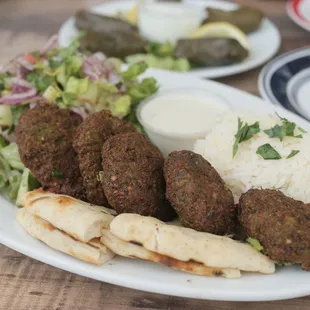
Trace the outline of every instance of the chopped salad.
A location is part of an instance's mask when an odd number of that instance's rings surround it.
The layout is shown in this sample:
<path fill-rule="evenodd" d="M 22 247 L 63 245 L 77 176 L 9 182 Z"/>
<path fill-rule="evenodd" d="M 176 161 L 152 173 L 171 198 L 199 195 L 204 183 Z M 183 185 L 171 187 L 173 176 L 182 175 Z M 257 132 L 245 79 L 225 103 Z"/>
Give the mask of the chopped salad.
<path fill-rule="evenodd" d="M 0 69 L 0 191 L 19 205 L 22 194 L 39 186 L 33 175 L 21 162 L 14 134 L 15 128 L 23 112 L 34 107 L 39 101 L 57 105 L 61 108 L 71 109 L 85 118 L 92 113 L 105 109 L 110 110 L 113 116 L 125 119 L 131 122 L 141 131 L 143 130 L 136 117 L 136 108 L 140 101 L 154 94 L 159 89 L 155 78 L 138 78 L 148 67 L 145 62 L 135 63 L 128 67 L 126 71 L 122 71 L 122 61 L 116 58 L 108 58 L 102 53 L 91 54 L 87 51 L 80 49 L 80 35 L 67 47 L 63 48 L 58 46 L 58 36 L 53 36 L 47 43 L 42 50 L 23 54 L 16 57 Z"/>

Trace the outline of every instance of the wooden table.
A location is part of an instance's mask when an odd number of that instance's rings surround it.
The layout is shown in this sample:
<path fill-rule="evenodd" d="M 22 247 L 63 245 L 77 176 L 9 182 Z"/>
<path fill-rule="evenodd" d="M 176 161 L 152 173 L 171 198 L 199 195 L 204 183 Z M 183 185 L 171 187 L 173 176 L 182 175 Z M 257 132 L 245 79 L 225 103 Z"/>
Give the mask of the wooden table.
<path fill-rule="evenodd" d="M 38 309 L 51 310 L 92 310 L 163 309 L 175 310 L 180 309 L 196 310 L 201 309 L 221 309 L 290 310 L 310 310 L 310 297 L 292 300 L 267 303 L 243 303 L 204 301 L 165 296 L 137 291 L 99 282 L 69 273 L 36 261 L 0 245 L 0 310 L 34 310 Z M 98 0 L 0 0 L 0 63 L 4 63 L 17 53 L 41 47 L 49 36 L 56 33 L 61 23 L 74 13 L 75 9 L 103 2 Z M 280 53 L 293 49 L 304 46 L 310 43 L 310 35 L 291 22 L 285 14 L 285 1 L 277 0 L 240 0 L 237 2 L 245 4 L 249 3 L 263 10 L 279 27 L 283 40 Z M 220 79 L 222 82 L 258 95 L 257 80 L 261 68 L 249 72 L 231 77 Z"/>

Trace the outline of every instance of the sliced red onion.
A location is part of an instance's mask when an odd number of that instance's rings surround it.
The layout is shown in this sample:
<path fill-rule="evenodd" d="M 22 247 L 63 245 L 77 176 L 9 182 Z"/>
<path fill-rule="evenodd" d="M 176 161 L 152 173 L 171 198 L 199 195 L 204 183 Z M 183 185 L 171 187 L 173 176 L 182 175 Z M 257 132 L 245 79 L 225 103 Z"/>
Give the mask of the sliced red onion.
<path fill-rule="evenodd" d="M 95 67 L 87 60 L 86 59 L 83 63 L 82 69 L 84 74 L 92 80 L 96 80 L 100 79 L 101 75 Z"/>
<path fill-rule="evenodd" d="M 18 58 L 17 62 L 23 67 L 29 71 L 33 71 L 34 69 L 33 65 L 24 59 L 22 58 L 24 57 L 19 57 L 21 58 Z"/>
<path fill-rule="evenodd" d="M 23 103 L 26 101 L 28 101 L 34 99 L 34 97 L 38 97 L 36 95 L 36 90 L 33 88 L 23 93 L 13 94 L 4 96 L 0 98 L 0 104 L 18 105 L 19 104 Z"/>
<path fill-rule="evenodd" d="M 29 90 L 30 89 L 16 84 L 14 84 L 12 90 L 12 94 L 16 94 L 23 93 Z"/>
<path fill-rule="evenodd" d="M 19 68 L 16 74 L 16 77 L 19 79 L 23 79 L 25 75 L 26 72 L 24 68 L 20 66 L 19 67 Z"/>
<path fill-rule="evenodd" d="M 40 50 L 40 55 L 42 55 L 46 53 L 46 52 L 55 48 L 58 44 L 58 37 L 57 35 L 53 35 L 47 42 L 41 51 Z"/>
<path fill-rule="evenodd" d="M 7 82 L 13 85 L 16 85 L 22 87 L 29 89 L 27 90 L 34 88 L 32 84 L 27 81 L 26 80 L 15 77 L 7 79 L 6 80 Z"/>

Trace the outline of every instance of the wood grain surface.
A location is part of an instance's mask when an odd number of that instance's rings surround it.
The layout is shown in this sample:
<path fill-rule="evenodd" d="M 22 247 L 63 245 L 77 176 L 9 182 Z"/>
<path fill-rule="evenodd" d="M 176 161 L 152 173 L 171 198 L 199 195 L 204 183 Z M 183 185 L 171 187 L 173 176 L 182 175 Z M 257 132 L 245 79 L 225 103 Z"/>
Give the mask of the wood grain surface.
<path fill-rule="evenodd" d="M 131 309 L 174 310 L 185 309 L 196 310 L 205 309 L 222 310 L 226 309 L 263 310 L 310 310 L 310 296 L 305 298 L 283 301 L 263 303 L 244 303 L 205 301 L 180 298 L 142 292 L 99 282 L 69 273 L 44 264 L 24 256 L 12 250 L 0 245 L 0 310 L 35 310 L 39 309 L 50 310 L 127 310 Z M 0 0 L 0 63 L 6 62 L 13 56 L 19 53 L 41 47 L 49 36 L 57 32 L 60 24 L 64 21 L 78 9 L 103 2 L 94 0 Z M 275 23 L 279 27 L 283 40 L 280 53 L 310 44 L 310 35 L 291 22 L 285 12 L 286 1 L 276 0 L 238 0 L 239 4 L 250 4 L 263 10 Z M 261 68 L 235 76 L 219 79 L 219 81 L 258 95 L 257 80 Z"/>

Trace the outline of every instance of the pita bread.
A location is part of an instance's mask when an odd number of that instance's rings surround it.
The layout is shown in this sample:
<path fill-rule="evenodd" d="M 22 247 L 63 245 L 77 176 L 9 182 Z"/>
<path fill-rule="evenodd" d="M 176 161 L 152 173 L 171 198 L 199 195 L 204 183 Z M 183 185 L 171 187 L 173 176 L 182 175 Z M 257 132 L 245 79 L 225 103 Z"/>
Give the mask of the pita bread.
<path fill-rule="evenodd" d="M 275 264 L 267 257 L 257 251 L 250 245 L 236 241 L 224 236 L 219 236 L 201 232 L 186 228 L 166 224 L 152 217 L 146 217 L 135 214 L 120 214 L 110 223 L 110 230 L 112 234 L 125 241 L 137 242 L 148 250 L 182 261 L 192 261 L 199 262 L 209 267 L 217 267 L 231 269 L 235 269 L 252 272 L 257 272 L 269 274 L 275 272 Z"/>
<path fill-rule="evenodd" d="M 98 265 L 101 265 L 113 258 L 115 254 L 99 242 L 99 239 L 95 240 L 91 240 L 88 244 L 83 243 L 71 237 L 67 234 L 61 231 L 46 221 L 37 216 L 36 216 L 24 209 L 19 209 L 16 214 L 16 219 L 24 228 L 29 234 L 43 242 L 52 248 L 87 262 Z"/>
<path fill-rule="evenodd" d="M 148 250 L 138 245 L 128 242 L 122 240 L 115 236 L 108 230 L 104 229 L 102 232 L 101 242 L 106 246 L 112 251 L 117 254 L 121 256 L 132 258 L 137 258 L 150 261 L 168 266 L 173 268 L 179 270 L 199 275 L 215 277 L 236 278 L 240 278 L 240 271 L 235 269 L 228 269 L 208 267 L 204 266 L 203 264 L 192 261 L 187 262 L 181 261 L 165 256 L 159 254 Z"/>
<path fill-rule="evenodd" d="M 60 195 L 38 189 L 24 195 L 23 201 L 23 205 L 26 210 L 39 217 L 47 221 L 57 228 L 67 233 L 78 240 L 85 243 L 94 238 L 101 237 L 101 229 L 108 226 L 116 214 L 114 210 L 92 205 L 65 195 Z"/>

